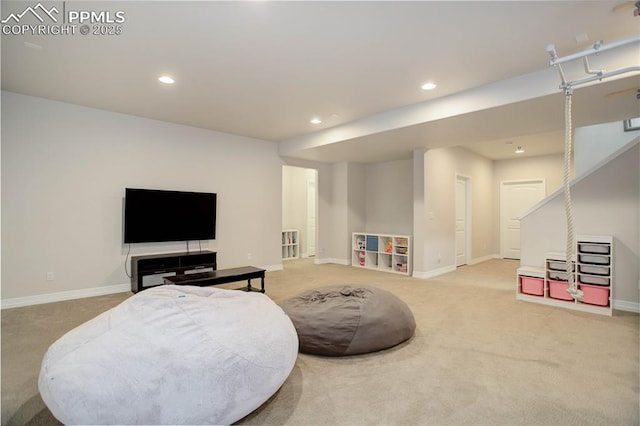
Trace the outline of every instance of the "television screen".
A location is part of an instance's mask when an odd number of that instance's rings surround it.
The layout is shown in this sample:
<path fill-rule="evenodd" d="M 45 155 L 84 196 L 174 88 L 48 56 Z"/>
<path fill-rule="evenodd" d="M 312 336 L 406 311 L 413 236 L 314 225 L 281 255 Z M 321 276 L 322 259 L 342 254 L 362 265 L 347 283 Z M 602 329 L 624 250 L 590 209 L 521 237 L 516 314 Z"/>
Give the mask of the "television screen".
<path fill-rule="evenodd" d="M 213 193 L 190 192 L 158 190 L 126 188 L 125 199 L 124 230 L 124 243 L 204 240 L 216 238 L 216 207 L 217 195 Z"/>

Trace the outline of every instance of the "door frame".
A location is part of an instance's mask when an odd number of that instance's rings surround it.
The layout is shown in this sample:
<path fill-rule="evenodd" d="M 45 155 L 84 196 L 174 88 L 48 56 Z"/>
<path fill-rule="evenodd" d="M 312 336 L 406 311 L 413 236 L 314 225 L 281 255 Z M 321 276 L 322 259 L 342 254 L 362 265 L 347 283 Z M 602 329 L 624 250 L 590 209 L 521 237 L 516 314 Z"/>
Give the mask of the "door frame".
<path fill-rule="evenodd" d="M 456 194 L 458 181 L 460 180 L 465 182 L 465 210 L 464 214 L 465 218 L 465 252 L 464 257 L 466 265 L 469 265 L 471 261 L 471 245 L 472 225 L 471 221 L 472 201 L 472 181 L 471 176 L 466 175 L 456 172 L 454 182 L 454 213 L 453 217 L 454 227 L 454 261 L 457 269 L 457 241 L 455 237 L 456 207 Z"/>
<path fill-rule="evenodd" d="M 500 258 L 505 259 L 506 244 L 505 241 L 506 236 L 503 232 L 503 219 L 505 215 L 504 194 L 505 185 L 533 183 L 541 183 L 543 188 L 543 200 L 546 196 L 546 185 L 545 178 L 530 178 L 528 179 L 504 180 L 500 181 L 499 198 L 499 224 L 498 228 L 499 232 L 500 252 Z"/>

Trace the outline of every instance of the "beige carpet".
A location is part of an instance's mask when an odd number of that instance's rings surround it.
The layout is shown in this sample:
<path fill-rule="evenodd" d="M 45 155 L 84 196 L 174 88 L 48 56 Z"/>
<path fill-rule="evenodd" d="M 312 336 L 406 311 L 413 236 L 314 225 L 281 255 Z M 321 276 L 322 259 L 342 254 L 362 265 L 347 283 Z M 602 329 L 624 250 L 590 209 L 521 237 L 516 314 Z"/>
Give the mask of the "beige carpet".
<path fill-rule="evenodd" d="M 639 425 L 639 315 L 616 311 L 613 317 L 583 313 L 514 300 L 516 261 L 495 260 L 461 268 L 457 271 L 434 279 L 423 280 L 338 265 L 313 265 L 311 260 L 286 261 L 284 271 L 267 273 L 267 294 L 277 302 L 305 290 L 319 286 L 343 283 L 363 283 L 389 290 L 408 303 L 415 316 L 417 328 L 415 337 L 400 346 L 378 353 L 342 358 L 326 358 L 300 354 L 292 373 L 278 393 L 238 424 L 292 425 Z M 49 345 L 68 330 L 118 303 L 129 295 L 120 294 L 2 311 L 2 424 L 12 425 L 56 423 L 38 395 L 37 380 L 41 359 Z"/>

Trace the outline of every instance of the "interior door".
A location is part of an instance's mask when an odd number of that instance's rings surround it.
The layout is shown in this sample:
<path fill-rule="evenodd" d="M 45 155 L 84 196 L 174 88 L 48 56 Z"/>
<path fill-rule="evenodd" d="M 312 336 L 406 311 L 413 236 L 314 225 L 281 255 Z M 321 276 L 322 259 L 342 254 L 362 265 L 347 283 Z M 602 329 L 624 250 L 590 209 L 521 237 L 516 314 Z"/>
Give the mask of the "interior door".
<path fill-rule="evenodd" d="M 544 179 L 541 179 L 526 181 L 502 182 L 500 194 L 500 215 L 501 255 L 503 258 L 520 259 L 520 222 L 518 218 L 527 210 L 545 197 Z"/>
<path fill-rule="evenodd" d="M 456 266 L 464 265 L 468 263 L 467 258 L 467 228 L 467 188 L 468 180 L 463 178 L 458 177 L 456 180 L 455 201 L 455 236 L 456 258 Z"/>

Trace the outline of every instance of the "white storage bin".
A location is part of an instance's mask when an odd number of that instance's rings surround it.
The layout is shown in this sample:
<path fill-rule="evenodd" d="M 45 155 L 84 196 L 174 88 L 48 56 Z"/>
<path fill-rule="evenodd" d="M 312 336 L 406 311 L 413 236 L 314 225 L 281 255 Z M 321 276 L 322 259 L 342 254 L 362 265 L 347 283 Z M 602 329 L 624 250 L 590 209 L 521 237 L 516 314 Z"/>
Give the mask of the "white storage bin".
<path fill-rule="evenodd" d="M 550 260 L 548 260 L 548 268 L 553 270 L 562 271 L 566 271 L 566 261 Z"/>
<path fill-rule="evenodd" d="M 550 279 L 560 281 L 567 281 L 568 279 L 568 275 L 566 272 L 558 271 L 549 271 L 548 276 Z"/>
<path fill-rule="evenodd" d="M 610 274 L 610 268 L 608 267 L 603 266 L 587 265 L 580 265 L 579 268 L 579 272 L 585 274 L 590 274 L 597 275 L 606 276 Z"/>
<path fill-rule="evenodd" d="M 586 243 L 582 243 L 582 242 L 578 244 L 578 251 L 582 253 L 601 254 L 610 254 L 610 244 Z"/>
<path fill-rule="evenodd" d="M 579 275 L 578 280 L 580 283 L 598 285 L 605 286 L 609 286 L 610 284 L 610 278 L 606 277 L 595 276 L 583 275 Z"/>
<path fill-rule="evenodd" d="M 609 256 L 597 255 L 579 254 L 579 262 L 584 263 L 600 265 L 609 265 L 610 263 L 610 258 Z"/>

